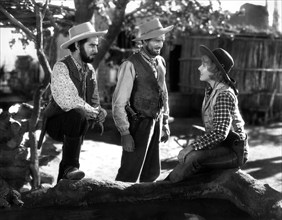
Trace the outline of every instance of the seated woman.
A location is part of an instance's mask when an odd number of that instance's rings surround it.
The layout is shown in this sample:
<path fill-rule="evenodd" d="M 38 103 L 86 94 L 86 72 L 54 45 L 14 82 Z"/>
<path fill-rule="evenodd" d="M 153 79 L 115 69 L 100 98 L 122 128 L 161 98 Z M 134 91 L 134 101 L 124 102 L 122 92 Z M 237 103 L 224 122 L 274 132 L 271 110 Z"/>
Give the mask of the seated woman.
<path fill-rule="evenodd" d="M 206 89 L 202 107 L 202 117 L 205 129 L 204 133 L 186 147 L 180 151 L 178 157 L 179 163 L 169 175 L 168 178 L 171 182 L 178 182 L 188 178 L 197 173 L 204 171 L 215 169 L 221 169 L 238 168 L 247 162 L 248 150 L 247 136 L 244 129 L 244 121 L 239 111 L 237 95 L 238 91 L 235 87 L 235 81 L 228 75 L 234 64 L 233 59 L 229 53 L 221 48 L 218 48 L 212 51 L 201 44 L 200 48 L 201 54 L 201 66 L 198 68 L 200 72 L 200 80 L 206 82 L 208 86 Z"/>

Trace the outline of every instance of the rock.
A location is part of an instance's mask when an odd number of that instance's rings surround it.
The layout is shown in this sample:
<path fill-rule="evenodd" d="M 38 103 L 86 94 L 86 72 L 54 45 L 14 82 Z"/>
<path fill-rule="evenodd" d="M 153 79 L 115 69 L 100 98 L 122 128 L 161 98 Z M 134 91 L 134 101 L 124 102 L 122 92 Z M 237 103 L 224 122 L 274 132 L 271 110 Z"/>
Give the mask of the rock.
<path fill-rule="evenodd" d="M 16 104 L 10 107 L 8 112 L 4 110 L 0 115 L 0 134 L 1 132 L 0 141 L 0 177 L 8 183 L 12 187 L 18 189 L 22 187 L 25 183 L 31 180 L 30 175 L 30 160 L 28 159 L 29 151 L 29 140 L 23 136 L 28 130 L 29 124 L 28 120 L 31 114 L 32 110 L 32 106 L 24 103 L 22 104 Z"/>
<path fill-rule="evenodd" d="M 12 187 L 16 189 L 17 189 L 21 188 L 24 184 L 31 181 L 29 166 L 27 163 L 27 166 L 21 166 L 23 167 L 17 166 L 12 166 L 4 167 L 0 167 L 0 178 L 2 178 Z"/>
<path fill-rule="evenodd" d="M 0 208 L 9 208 L 13 205 L 19 206 L 19 207 L 23 206 L 23 202 L 21 199 L 21 194 L 16 190 L 10 187 L 7 182 L 0 178 Z"/>
<path fill-rule="evenodd" d="M 54 181 L 54 177 L 52 175 L 45 173 L 41 171 L 40 170 L 40 174 L 41 184 L 48 184 L 52 185 Z"/>

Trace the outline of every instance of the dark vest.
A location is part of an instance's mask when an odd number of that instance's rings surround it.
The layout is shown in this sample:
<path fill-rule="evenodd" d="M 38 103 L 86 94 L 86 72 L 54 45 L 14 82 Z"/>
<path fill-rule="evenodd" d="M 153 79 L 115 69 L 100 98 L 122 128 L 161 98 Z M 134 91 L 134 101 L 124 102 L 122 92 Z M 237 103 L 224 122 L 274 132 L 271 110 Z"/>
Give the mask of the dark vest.
<path fill-rule="evenodd" d="M 86 84 L 85 99 L 84 99 L 83 94 L 83 81 L 81 76 L 76 65 L 70 55 L 61 59 L 60 61 L 64 63 L 67 67 L 68 68 L 70 77 L 76 87 L 78 91 L 79 96 L 82 98 L 89 104 L 92 105 L 91 101 L 92 95 L 93 97 L 94 87 L 97 85 L 94 85 L 94 80 L 91 80 L 92 74 L 93 74 L 91 70 L 89 69 L 88 68 L 86 79 Z"/>
<path fill-rule="evenodd" d="M 67 67 L 69 71 L 69 75 L 71 79 L 76 87 L 78 91 L 79 96 L 84 99 L 83 90 L 83 81 L 75 64 L 73 60 L 70 55 L 61 59 L 60 61 L 64 63 Z M 92 71 L 88 69 L 86 80 L 86 85 L 85 98 L 87 103 L 91 105 L 92 104 L 92 100 L 91 99 L 94 92 L 94 89 L 96 85 L 95 80 L 91 79 L 92 75 Z M 56 102 L 53 98 L 51 100 L 45 109 L 43 113 L 45 117 L 50 118 L 57 115 L 64 113 L 64 112 Z"/>
<path fill-rule="evenodd" d="M 245 136 L 244 125 L 245 123 L 240 113 L 238 105 L 238 101 L 237 97 L 234 92 L 234 90 L 230 87 L 222 83 L 219 83 L 216 88 L 214 88 L 211 94 L 207 100 L 205 96 L 202 106 L 202 116 L 205 127 L 206 132 L 210 132 L 213 128 L 214 108 L 218 95 L 223 92 L 228 92 L 233 98 L 235 103 L 235 107 L 233 111 L 231 112 L 232 122 L 232 130 L 239 134 L 243 137 Z"/>
<path fill-rule="evenodd" d="M 163 58 L 159 56 L 157 59 L 157 66 L 158 76 L 159 77 L 155 78 L 153 69 L 144 59 L 140 53 L 136 53 L 129 57 L 128 60 L 133 63 L 136 73 L 136 77 L 134 81 L 133 88 L 131 95 L 130 102 L 131 107 L 136 111 L 147 117 L 156 118 L 158 117 L 163 106 L 164 95 L 165 83 L 165 71 L 166 71 L 164 62 Z"/>

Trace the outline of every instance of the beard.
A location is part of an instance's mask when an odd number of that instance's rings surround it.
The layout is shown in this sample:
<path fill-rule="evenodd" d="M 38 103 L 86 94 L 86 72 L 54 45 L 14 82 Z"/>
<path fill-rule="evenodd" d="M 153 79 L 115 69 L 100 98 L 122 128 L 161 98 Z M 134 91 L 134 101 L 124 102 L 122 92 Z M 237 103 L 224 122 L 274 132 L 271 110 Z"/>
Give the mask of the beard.
<path fill-rule="evenodd" d="M 82 61 L 86 63 L 92 63 L 94 60 L 94 54 L 92 58 L 86 54 L 86 52 L 82 44 L 80 47 L 80 56 Z"/>
<path fill-rule="evenodd" d="M 145 49 L 148 53 L 149 55 L 154 57 L 161 54 L 160 53 L 161 48 L 157 50 L 155 48 L 151 48 L 147 46 L 146 45 Z"/>

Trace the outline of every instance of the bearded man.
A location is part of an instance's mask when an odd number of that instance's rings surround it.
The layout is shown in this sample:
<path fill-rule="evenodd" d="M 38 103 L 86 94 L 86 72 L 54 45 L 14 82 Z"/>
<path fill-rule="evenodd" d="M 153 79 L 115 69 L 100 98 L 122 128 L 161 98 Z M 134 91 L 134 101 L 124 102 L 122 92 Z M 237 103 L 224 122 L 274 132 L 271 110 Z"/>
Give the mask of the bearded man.
<path fill-rule="evenodd" d="M 52 99 L 43 113 L 47 117 L 46 128 L 47 133 L 55 140 L 63 142 L 62 151 L 62 158 L 59 167 L 57 182 L 61 179 L 81 180 L 86 174 L 79 169 L 80 165 L 79 161 L 81 146 L 88 128 L 95 123 L 100 123 L 104 122 L 106 115 L 106 111 L 100 107 L 100 103 L 96 76 L 96 72 L 91 64 L 98 52 L 98 41 L 100 37 L 107 33 L 104 31 L 96 32 L 93 26 L 90 22 L 86 22 L 70 28 L 69 33 L 70 39 L 61 45 L 61 49 L 69 49 L 71 54 L 63 58 L 54 65 L 53 71 L 51 77 L 51 89 Z"/>
<path fill-rule="evenodd" d="M 168 99 L 168 95 L 165 78 L 166 70 L 165 59 L 160 55 L 165 39 L 165 34 L 172 30 L 173 26 L 163 28 L 159 20 L 156 18 L 139 26 L 139 30 L 140 36 L 133 40 L 137 42 L 142 42 L 142 47 L 139 52 L 134 54 L 127 59 L 120 67 L 118 75 L 118 80 L 115 91 L 113 95 L 112 108 L 114 122 L 121 136 L 121 144 L 123 148 L 120 168 L 116 177 L 116 181 L 133 182 L 152 182 L 156 180 L 160 173 L 160 168 L 159 145 L 160 141 L 167 141 L 170 134 L 168 123 L 169 114 Z"/>

